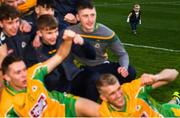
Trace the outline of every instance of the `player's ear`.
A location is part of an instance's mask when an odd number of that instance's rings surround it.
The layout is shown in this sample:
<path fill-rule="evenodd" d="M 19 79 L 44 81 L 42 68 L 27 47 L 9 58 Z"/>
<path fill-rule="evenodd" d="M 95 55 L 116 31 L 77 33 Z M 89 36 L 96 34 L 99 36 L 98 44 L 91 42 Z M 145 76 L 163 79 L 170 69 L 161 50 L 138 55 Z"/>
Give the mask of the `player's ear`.
<path fill-rule="evenodd" d="M 77 21 L 81 21 L 80 20 L 78 13 L 77 12 L 76 17 Z"/>
<path fill-rule="evenodd" d="M 104 95 L 100 95 L 100 97 L 103 101 L 107 101 L 106 97 Z"/>
<path fill-rule="evenodd" d="M 40 9 L 38 5 L 36 8 L 35 6 L 35 13 L 38 14 L 40 13 Z"/>
<path fill-rule="evenodd" d="M 11 80 L 10 77 L 6 74 L 5 74 L 2 76 L 4 77 L 2 78 L 8 82 L 12 81 Z"/>
<path fill-rule="evenodd" d="M 40 30 L 37 30 L 36 32 L 36 36 L 37 35 L 41 37 L 42 37 L 42 34 Z"/>
<path fill-rule="evenodd" d="M 3 28 L 2 21 L 0 21 L 0 28 Z"/>

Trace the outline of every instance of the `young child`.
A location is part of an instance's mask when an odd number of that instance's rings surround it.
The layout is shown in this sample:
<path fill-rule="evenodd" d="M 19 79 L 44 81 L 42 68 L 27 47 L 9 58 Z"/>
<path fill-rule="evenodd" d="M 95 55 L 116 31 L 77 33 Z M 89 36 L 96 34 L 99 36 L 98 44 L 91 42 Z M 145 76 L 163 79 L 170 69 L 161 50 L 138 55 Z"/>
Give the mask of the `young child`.
<path fill-rule="evenodd" d="M 138 24 L 141 24 L 141 16 L 140 5 L 139 4 L 135 4 L 133 10 L 131 11 L 130 12 L 127 19 L 127 22 L 130 23 L 131 29 L 134 34 L 137 34 L 137 32 L 136 32 Z"/>

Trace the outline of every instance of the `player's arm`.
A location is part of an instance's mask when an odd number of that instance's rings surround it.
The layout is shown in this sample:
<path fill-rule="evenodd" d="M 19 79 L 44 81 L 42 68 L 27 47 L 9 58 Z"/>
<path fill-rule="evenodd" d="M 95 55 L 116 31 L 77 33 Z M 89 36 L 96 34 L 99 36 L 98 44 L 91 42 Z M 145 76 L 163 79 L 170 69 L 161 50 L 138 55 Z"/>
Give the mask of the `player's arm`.
<path fill-rule="evenodd" d="M 154 89 L 166 84 L 168 84 L 170 82 L 175 80 L 179 73 L 176 69 L 165 69 L 163 70 L 159 73 L 154 75 L 152 74 L 146 74 L 146 73 L 141 76 L 141 81 L 142 85 L 152 85 L 152 86 Z"/>
<path fill-rule="evenodd" d="M 49 73 L 64 60 L 68 55 L 71 49 L 72 41 L 74 38 L 76 34 L 74 34 L 76 33 L 70 30 L 65 30 L 63 36 L 64 41 L 62 43 L 54 56 L 46 61 L 45 63 L 46 63 L 48 69 L 48 73 Z"/>
<path fill-rule="evenodd" d="M 5 55 L 6 57 L 8 53 L 7 49 L 7 45 L 6 44 L 2 44 L 1 46 L 0 44 L 0 92 L 3 87 L 3 75 L 1 69 L 1 64 L 3 60 L 5 57 Z"/>
<path fill-rule="evenodd" d="M 95 102 L 88 99 L 79 97 L 76 102 L 75 106 L 77 117 L 81 116 L 92 117 L 99 117 L 100 116 L 99 111 L 99 109 L 100 105 Z"/>
<path fill-rule="evenodd" d="M 120 40 L 117 36 L 116 34 L 114 37 L 114 41 L 115 40 L 111 45 L 111 48 L 114 53 L 115 51 L 115 54 L 119 56 L 119 63 L 120 65 L 117 69 L 118 73 L 120 74 L 125 78 L 129 75 L 128 71 L 129 61 L 129 57 L 127 52 L 123 46 Z"/>
<path fill-rule="evenodd" d="M 8 54 L 7 46 L 4 42 L 4 44 L 0 45 L 0 69 L 1 67 L 1 63 L 6 55 Z"/>

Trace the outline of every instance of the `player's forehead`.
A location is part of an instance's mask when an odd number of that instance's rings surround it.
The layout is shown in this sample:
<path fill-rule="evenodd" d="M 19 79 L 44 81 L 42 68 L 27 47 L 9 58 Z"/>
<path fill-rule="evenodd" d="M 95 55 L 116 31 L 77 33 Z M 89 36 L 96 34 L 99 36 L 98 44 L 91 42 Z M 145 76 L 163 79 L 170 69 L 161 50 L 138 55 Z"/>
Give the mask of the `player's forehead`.
<path fill-rule="evenodd" d="M 14 22 L 15 20 L 15 22 L 19 21 L 19 17 L 12 17 L 14 18 L 10 17 L 9 18 L 5 18 L 1 21 L 8 22 Z"/>
<path fill-rule="evenodd" d="M 5 3 L 11 3 L 18 2 L 18 0 L 4 0 Z"/>
<path fill-rule="evenodd" d="M 91 13 L 96 14 L 96 9 L 94 8 L 90 9 L 92 8 L 84 8 L 86 9 L 82 9 L 78 11 L 78 14 L 84 15 L 85 14 L 93 14 Z"/>
<path fill-rule="evenodd" d="M 48 34 L 53 33 L 58 31 L 58 27 L 54 28 L 48 27 L 43 27 L 45 28 L 41 29 L 41 32 L 45 34 Z"/>
<path fill-rule="evenodd" d="M 121 84 L 120 86 L 119 82 L 114 83 L 116 84 L 103 86 L 102 85 L 101 89 L 103 92 L 109 94 L 115 91 L 119 88 L 120 88 Z"/>
<path fill-rule="evenodd" d="M 22 61 L 17 61 L 9 65 L 9 70 L 11 70 L 15 71 L 20 70 L 26 68 L 25 63 Z"/>

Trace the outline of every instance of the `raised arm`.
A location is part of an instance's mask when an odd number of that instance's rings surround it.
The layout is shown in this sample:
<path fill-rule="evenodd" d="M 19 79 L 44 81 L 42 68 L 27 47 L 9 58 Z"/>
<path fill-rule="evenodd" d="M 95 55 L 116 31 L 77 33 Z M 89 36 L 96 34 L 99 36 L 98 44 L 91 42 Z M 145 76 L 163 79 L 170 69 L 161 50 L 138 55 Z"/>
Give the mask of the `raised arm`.
<path fill-rule="evenodd" d="M 154 74 L 146 74 L 146 73 L 141 76 L 141 79 L 142 85 L 152 85 L 153 88 L 157 88 L 161 86 L 169 83 L 170 82 L 175 80 L 179 73 L 176 69 L 165 69 L 160 72 L 161 73 L 156 74 L 152 75 Z"/>
<path fill-rule="evenodd" d="M 74 32 L 70 30 L 65 30 L 63 36 L 64 41 L 62 43 L 56 53 L 53 57 L 49 59 L 45 62 L 48 68 L 48 73 L 49 73 L 64 60 L 68 55 L 71 49 L 72 42 L 76 35 L 75 32 Z"/>

